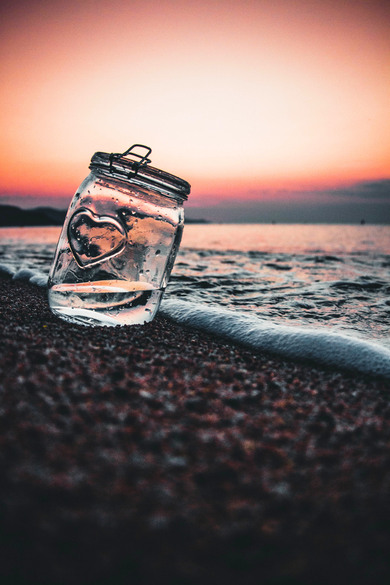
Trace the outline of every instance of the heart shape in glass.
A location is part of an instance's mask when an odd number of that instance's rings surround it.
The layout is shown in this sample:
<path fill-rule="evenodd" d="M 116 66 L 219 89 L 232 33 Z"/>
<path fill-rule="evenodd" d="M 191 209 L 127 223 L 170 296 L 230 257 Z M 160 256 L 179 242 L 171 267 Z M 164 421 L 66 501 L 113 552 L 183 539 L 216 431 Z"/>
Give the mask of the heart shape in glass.
<path fill-rule="evenodd" d="M 116 255 L 122 251 L 126 243 L 126 232 L 123 226 L 114 218 L 107 216 L 100 216 L 87 209 L 83 208 L 76 211 L 71 218 L 68 225 L 68 238 L 70 246 L 77 263 L 81 267 L 86 267 L 100 262 Z"/>

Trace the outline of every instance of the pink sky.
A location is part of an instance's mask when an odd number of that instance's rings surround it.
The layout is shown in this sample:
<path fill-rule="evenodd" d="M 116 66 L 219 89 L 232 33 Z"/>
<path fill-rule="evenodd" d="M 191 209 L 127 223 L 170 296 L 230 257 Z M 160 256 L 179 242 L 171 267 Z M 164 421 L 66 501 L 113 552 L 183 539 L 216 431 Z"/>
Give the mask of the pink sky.
<path fill-rule="evenodd" d="M 227 200 L 255 201 L 292 198 L 309 201 L 314 190 L 344 186 L 364 181 L 380 181 L 390 176 L 390 10 L 388 1 L 247 0 L 205 1 L 93 1 L 17 0 L 3 3 L 0 28 L 1 61 L 0 116 L 1 120 L 0 195 L 18 204 L 23 196 L 43 197 L 54 204 L 70 198 L 87 172 L 90 158 L 95 151 L 121 152 L 135 142 L 152 146 L 152 164 L 184 178 L 192 184 L 191 204 L 202 207 Z"/>

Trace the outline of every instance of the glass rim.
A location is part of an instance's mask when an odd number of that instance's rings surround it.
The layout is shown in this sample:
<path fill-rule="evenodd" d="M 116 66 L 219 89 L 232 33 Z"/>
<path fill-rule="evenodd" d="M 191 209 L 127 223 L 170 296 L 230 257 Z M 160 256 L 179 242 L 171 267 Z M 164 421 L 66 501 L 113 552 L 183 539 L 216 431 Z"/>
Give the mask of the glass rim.
<path fill-rule="evenodd" d="M 101 152 L 95 152 L 91 159 L 89 167 L 92 170 L 97 170 L 107 176 L 111 177 L 134 184 L 145 186 L 157 191 L 161 194 L 171 197 L 177 198 L 183 201 L 187 200 L 191 187 L 188 182 L 176 176 L 151 166 L 149 164 L 140 166 L 135 161 L 125 157 L 118 158 L 114 158 L 112 154 Z"/>

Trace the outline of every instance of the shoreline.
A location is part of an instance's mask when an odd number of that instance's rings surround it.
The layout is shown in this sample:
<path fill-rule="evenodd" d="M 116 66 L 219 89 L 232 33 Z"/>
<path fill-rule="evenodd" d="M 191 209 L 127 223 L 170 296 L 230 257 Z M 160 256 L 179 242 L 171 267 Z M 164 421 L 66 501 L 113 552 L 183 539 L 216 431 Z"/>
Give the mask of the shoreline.
<path fill-rule="evenodd" d="M 1 437 L 0 536 L 3 544 L 0 574 L 4 583 L 32 584 L 185 583 L 191 585 L 274 583 L 383 583 L 390 578 L 390 518 L 389 489 L 390 415 L 388 382 L 375 377 L 361 376 L 273 357 L 225 342 L 158 316 L 151 324 L 123 328 L 83 327 L 61 321 L 49 312 L 45 291 L 31 284 L 0 277 L 0 337 Z"/>

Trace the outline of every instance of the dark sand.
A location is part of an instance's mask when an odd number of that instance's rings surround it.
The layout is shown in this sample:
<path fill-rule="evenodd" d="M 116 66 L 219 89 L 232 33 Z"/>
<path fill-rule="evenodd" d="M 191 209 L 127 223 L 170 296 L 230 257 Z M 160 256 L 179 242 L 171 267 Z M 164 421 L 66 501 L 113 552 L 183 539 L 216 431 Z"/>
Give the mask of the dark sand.
<path fill-rule="evenodd" d="M 74 585 L 133 584 L 211 585 L 384 584 L 390 582 L 390 410 L 388 382 L 341 373 L 260 355 L 182 328 L 160 317 L 146 327 L 90 328 L 64 323 L 50 313 L 44 291 L 25 283 L 1 279 L 0 438 L 0 584 Z"/>

